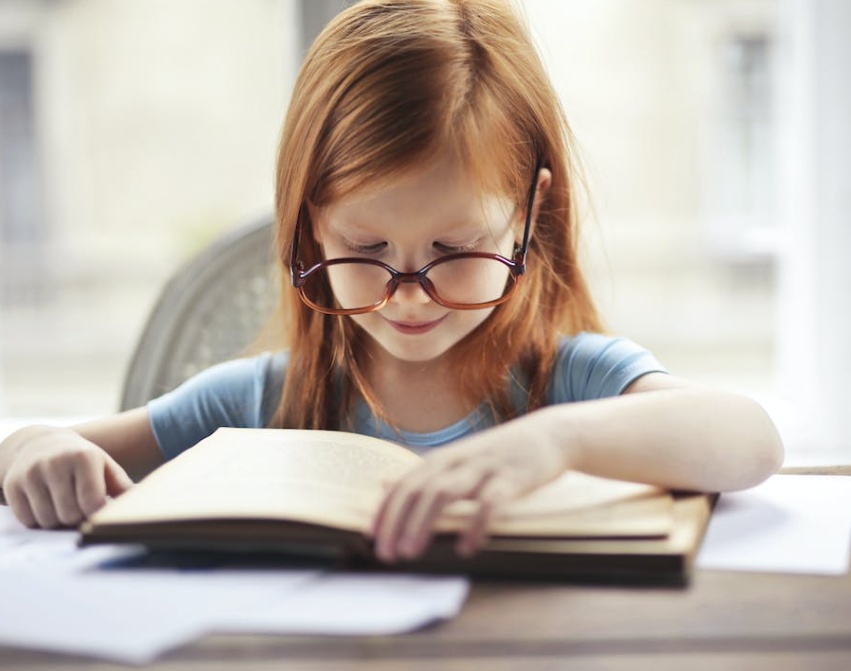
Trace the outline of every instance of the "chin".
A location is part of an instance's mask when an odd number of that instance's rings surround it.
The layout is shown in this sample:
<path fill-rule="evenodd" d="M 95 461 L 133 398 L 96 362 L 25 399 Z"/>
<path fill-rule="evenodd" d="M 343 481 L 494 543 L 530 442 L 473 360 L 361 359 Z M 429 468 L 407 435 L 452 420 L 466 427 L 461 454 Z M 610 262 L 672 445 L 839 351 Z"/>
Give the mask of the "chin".
<path fill-rule="evenodd" d="M 418 343 L 414 337 L 410 342 L 400 342 L 395 339 L 378 338 L 374 340 L 380 348 L 390 356 L 400 361 L 415 363 L 423 363 L 438 360 L 451 349 L 455 342 L 427 342 L 423 340 Z"/>

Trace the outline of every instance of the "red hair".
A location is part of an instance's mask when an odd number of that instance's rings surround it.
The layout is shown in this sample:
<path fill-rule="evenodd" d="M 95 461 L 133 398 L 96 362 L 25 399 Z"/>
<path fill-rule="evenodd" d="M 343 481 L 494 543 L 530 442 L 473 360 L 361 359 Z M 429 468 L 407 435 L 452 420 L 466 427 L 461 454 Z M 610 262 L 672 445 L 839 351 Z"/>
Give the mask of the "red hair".
<path fill-rule="evenodd" d="M 519 371 L 527 389 L 529 410 L 542 406 L 560 332 L 599 331 L 602 327 L 577 261 L 575 188 L 576 176 L 570 153 L 570 133 L 561 106 L 524 24 L 508 4 L 497 0 L 365 0 L 340 13 L 314 42 L 298 76 L 280 141 L 276 185 L 277 252 L 284 266 L 288 262 L 297 222 L 302 224 L 301 254 L 307 263 L 319 257 L 306 202 L 323 206 L 366 187 L 372 188 L 425 165 L 450 151 L 457 155 L 482 192 L 507 194 L 525 214 L 527 192 L 537 159 L 552 172 L 552 184 L 538 212 L 530 244 L 526 271 L 513 298 L 496 308 L 486 321 L 449 351 L 465 398 L 474 406 L 486 400 L 502 419 L 514 414 L 507 395 L 509 376 Z M 281 302 L 291 351 L 285 385 L 273 425 L 292 428 L 344 428 L 350 400 L 359 394 L 383 417 L 358 360 L 366 334 L 348 317 L 326 316 L 301 304 L 284 271 Z"/>

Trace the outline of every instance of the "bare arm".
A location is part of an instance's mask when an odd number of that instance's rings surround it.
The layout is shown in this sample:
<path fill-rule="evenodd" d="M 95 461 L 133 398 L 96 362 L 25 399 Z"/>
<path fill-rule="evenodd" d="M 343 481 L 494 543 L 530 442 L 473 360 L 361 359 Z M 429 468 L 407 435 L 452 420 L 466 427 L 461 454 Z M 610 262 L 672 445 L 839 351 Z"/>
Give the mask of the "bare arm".
<path fill-rule="evenodd" d="M 115 459 L 128 473 L 135 480 L 139 480 L 164 462 L 164 458 L 158 446 L 151 427 L 147 409 L 143 407 L 77 425 L 73 429 L 85 439 L 97 445 Z"/>
<path fill-rule="evenodd" d="M 783 446 L 773 422 L 756 402 L 743 396 L 702 387 L 668 375 L 656 373 L 641 377 L 620 397 L 591 402 L 551 406 L 530 417 L 538 428 L 531 427 L 535 438 L 554 441 L 564 453 L 566 467 L 601 476 L 655 484 L 668 488 L 712 492 L 744 489 L 757 484 L 779 469 L 783 459 Z"/>
<path fill-rule="evenodd" d="M 150 427 L 147 410 L 141 408 L 69 428 L 30 426 L 13 433 L 0 444 L 0 483 L 7 501 L 19 519 L 26 525 L 49 528 L 75 525 L 103 505 L 108 496 L 116 496 L 133 484 L 128 472 L 138 480 L 164 461 Z"/>
<path fill-rule="evenodd" d="M 420 467 L 396 484 L 387 495 L 373 526 L 379 557 L 387 561 L 418 556 L 430 542 L 433 524 L 444 507 L 457 499 L 471 499 L 479 503 L 479 515 L 460 539 L 458 548 L 461 553 L 473 552 L 484 540 L 488 520 L 497 506 L 542 485 L 569 469 L 606 477 L 650 483 L 669 488 L 702 491 L 725 491 L 746 488 L 761 482 L 779 468 L 783 457 L 783 447 L 773 423 L 759 405 L 747 398 L 694 385 L 665 374 L 648 374 L 637 380 L 622 396 L 602 400 L 550 406 L 431 453 Z"/>

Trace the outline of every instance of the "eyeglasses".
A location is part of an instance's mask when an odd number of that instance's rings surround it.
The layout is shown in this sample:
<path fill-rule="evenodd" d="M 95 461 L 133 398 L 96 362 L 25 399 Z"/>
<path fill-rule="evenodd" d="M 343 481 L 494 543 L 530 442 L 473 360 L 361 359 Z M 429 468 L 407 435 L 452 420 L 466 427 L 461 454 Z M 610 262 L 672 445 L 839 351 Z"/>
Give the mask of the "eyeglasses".
<path fill-rule="evenodd" d="M 489 308 L 507 301 L 514 292 L 525 270 L 531 225 L 532 212 L 540 165 L 538 160 L 528 196 L 524 234 L 521 245 L 516 245 L 512 259 L 495 253 L 469 252 L 446 255 L 436 259 L 414 272 L 402 272 L 381 261 L 361 258 L 338 258 L 323 260 L 307 268 L 299 258 L 299 245 L 301 234 L 301 219 L 296 227 L 290 262 L 291 280 L 301 300 L 313 310 L 330 315 L 356 315 L 381 310 L 402 284 L 418 284 L 434 302 L 449 309 L 464 310 Z"/>

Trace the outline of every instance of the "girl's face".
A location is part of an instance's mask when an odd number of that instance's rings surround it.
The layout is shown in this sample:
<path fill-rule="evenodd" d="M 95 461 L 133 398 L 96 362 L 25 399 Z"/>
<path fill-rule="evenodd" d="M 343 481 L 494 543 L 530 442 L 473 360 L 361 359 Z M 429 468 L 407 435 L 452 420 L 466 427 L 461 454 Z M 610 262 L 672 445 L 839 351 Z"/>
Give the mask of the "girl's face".
<path fill-rule="evenodd" d="M 437 258 L 461 252 L 495 252 L 511 259 L 515 245 L 522 237 L 525 212 L 516 211 L 509 197 L 479 194 L 457 159 L 444 159 L 421 172 L 405 176 L 377 189 L 353 194 L 314 212 L 316 236 L 326 259 L 349 257 L 379 260 L 402 272 L 414 272 Z M 396 359 L 409 362 L 431 361 L 441 356 L 488 318 L 494 308 L 455 310 L 440 305 L 432 300 L 418 283 L 404 283 L 399 286 L 386 305 L 378 311 L 350 316 L 383 350 Z M 475 292 L 489 291 L 498 295 L 507 282 L 508 270 L 495 261 L 491 272 L 471 278 L 460 275 L 456 284 L 446 286 L 446 291 L 470 291 L 471 282 L 492 286 L 476 286 Z M 350 296 L 374 289 L 332 280 L 332 289 L 342 305 Z"/>

